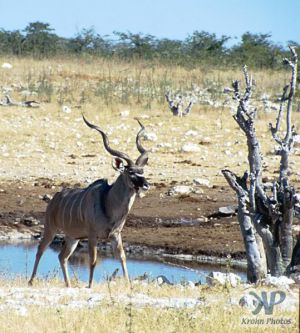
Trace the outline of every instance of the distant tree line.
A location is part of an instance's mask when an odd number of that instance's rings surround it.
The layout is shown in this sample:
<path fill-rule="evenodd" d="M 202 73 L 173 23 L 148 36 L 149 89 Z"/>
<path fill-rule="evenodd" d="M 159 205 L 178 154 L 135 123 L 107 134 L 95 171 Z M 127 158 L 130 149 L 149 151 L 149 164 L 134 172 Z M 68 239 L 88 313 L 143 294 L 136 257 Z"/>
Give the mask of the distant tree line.
<path fill-rule="evenodd" d="M 245 64 L 252 67 L 261 68 L 270 68 L 275 69 L 281 65 L 281 61 L 288 53 L 287 49 L 272 42 L 270 34 L 254 34 L 247 32 L 243 34 L 239 43 L 230 47 L 226 47 L 226 43 L 232 38 L 227 36 L 216 37 L 216 34 L 203 31 L 195 31 L 184 40 L 177 40 L 164 38 L 160 39 L 148 34 L 125 32 L 114 32 L 112 36 L 101 36 L 92 28 L 84 29 L 72 38 L 64 38 L 56 35 L 48 23 L 32 22 L 22 31 L 18 30 L 8 31 L 0 28 L 0 55 L 29 56 L 41 59 L 55 56 L 68 55 L 82 56 L 89 55 L 101 57 L 113 57 L 129 61 L 137 59 L 162 62 L 166 64 L 188 66 L 192 67 L 201 66 L 241 66 Z M 296 42 L 290 41 L 289 44 L 299 46 Z"/>

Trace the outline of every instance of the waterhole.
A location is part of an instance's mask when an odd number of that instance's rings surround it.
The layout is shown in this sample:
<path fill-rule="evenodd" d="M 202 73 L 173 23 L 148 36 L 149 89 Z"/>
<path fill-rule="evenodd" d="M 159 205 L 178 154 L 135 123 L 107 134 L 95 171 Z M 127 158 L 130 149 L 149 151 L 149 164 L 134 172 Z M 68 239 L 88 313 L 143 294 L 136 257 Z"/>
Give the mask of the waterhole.
<path fill-rule="evenodd" d="M 146 273 L 149 280 L 155 279 L 158 275 L 164 275 L 170 282 L 175 283 L 186 281 L 198 282 L 205 283 L 206 277 L 211 271 L 227 271 L 228 267 L 217 265 L 193 263 L 188 267 L 180 262 L 170 262 L 170 260 L 156 257 L 156 259 L 142 258 L 138 258 L 127 255 L 127 265 L 129 274 L 131 279 L 143 276 Z M 35 258 L 38 242 L 34 241 L 21 242 L 4 242 L 0 243 L 0 273 L 3 278 L 17 277 L 21 276 L 29 279 L 33 266 Z M 59 277 L 62 281 L 63 278 L 58 259 L 58 255 L 60 248 L 56 245 L 48 248 L 42 257 L 39 265 L 37 277 L 44 278 Z M 105 254 L 99 253 L 94 276 L 95 281 L 101 282 L 109 278 L 117 268 L 118 270 L 117 276 L 122 276 L 122 269 L 119 260 Z M 89 273 L 89 264 L 88 253 L 80 251 L 76 251 L 69 260 L 69 272 L 71 278 L 87 282 Z M 231 269 L 230 271 L 236 273 L 245 281 L 246 275 L 244 271 Z"/>

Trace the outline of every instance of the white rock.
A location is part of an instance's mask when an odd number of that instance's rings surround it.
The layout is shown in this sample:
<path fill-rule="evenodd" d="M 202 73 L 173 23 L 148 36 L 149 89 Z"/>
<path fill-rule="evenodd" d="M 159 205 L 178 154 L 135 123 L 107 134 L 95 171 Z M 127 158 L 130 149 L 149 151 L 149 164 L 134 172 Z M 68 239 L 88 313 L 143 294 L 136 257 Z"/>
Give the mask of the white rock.
<path fill-rule="evenodd" d="M 197 144 L 191 143 L 186 143 L 181 147 L 181 151 L 184 152 L 199 152 L 201 150 L 199 146 Z"/>
<path fill-rule="evenodd" d="M 193 192 L 196 194 L 204 194 L 204 193 L 203 189 L 199 188 L 196 188 L 196 190 L 195 188 Z"/>
<path fill-rule="evenodd" d="M 197 136 L 198 134 L 198 132 L 193 130 L 190 130 L 186 132 L 185 135 L 186 136 Z"/>
<path fill-rule="evenodd" d="M 203 137 L 201 140 L 201 144 L 204 145 L 211 144 L 212 143 L 212 139 L 209 137 Z"/>
<path fill-rule="evenodd" d="M 195 178 L 194 180 L 193 178 L 193 183 L 196 185 L 200 185 L 208 187 L 210 187 L 210 184 L 208 179 Z"/>
<path fill-rule="evenodd" d="M 123 117 L 128 117 L 130 113 L 130 111 L 129 110 L 125 110 L 121 112 L 120 111 L 120 116 Z"/>
<path fill-rule="evenodd" d="M 206 278 L 206 281 L 209 286 L 213 286 L 220 285 L 230 284 L 230 286 L 235 287 L 239 285 L 241 281 L 241 278 L 237 275 L 233 273 L 212 272 L 211 272 Z"/>
<path fill-rule="evenodd" d="M 9 63 L 3 63 L 1 67 L 5 69 L 10 69 L 14 67 Z"/>
<path fill-rule="evenodd" d="M 9 240 L 26 239 L 31 239 L 32 237 L 31 233 L 27 233 L 15 231 L 10 231 L 12 232 L 6 232 L 5 235 L 1 234 L 0 235 L 0 240 Z"/>
<path fill-rule="evenodd" d="M 148 134 L 148 132 L 143 135 L 145 136 L 143 136 L 146 141 L 157 141 L 157 135 L 153 132 L 149 132 Z"/>
<path fill-rule="evenodd" d="M 177 185 L 179 186 L 174 186 L 174 187 L 170 189 L 169 194 L 172 195 L 188 194 L 192 192 L 193 192 L 193 188 L 191 186 L 181 185 Z"/>
<path fill-rule="evenodd" d="M 71 108 L 65 105 L 63 106 L 62 107 L 62 111 L 65 113 L 71 113 L 72 109 L 71 111 Z"/>
<path fill-rule="evenodd" d="M 26 307 L 22 306 L 20 306 L 15 309 L 18 315 L 22 316 L 26 316 L 28 315 L 28 311 Z"/>
<path fill-rule="evenodd" d="M 218 210 L 219 213 L 223 215 L 228 216 L 235 214 L 237 210 L 237 207 L 235 206 L 226 206 L 224 207 L 220 207 Z"/>
<path fill-rule="evenodd" d="M 198 218 L 196 218 L 196 221 L 200 223 L 204 223 L 208 222 L 208 218 L 204 216 Z"/>
<path fill-rule="evenodd" d="M 289 278 L 285 276 L 276 277 L 268 274 L 266 278 L 263 281 L 262 279 L 262 284 L 266 285 L 270 285 L 283 288 L 287 288 L 290 284 L 294 284 L 295 282 L 294 280 Z"/>
<path fill-rule="evenodd" d="M 168 143 L 160 143 L 156 145 L 158 146 L 156 147 L 161 148 L 172 148 L 172 144 Z"/>

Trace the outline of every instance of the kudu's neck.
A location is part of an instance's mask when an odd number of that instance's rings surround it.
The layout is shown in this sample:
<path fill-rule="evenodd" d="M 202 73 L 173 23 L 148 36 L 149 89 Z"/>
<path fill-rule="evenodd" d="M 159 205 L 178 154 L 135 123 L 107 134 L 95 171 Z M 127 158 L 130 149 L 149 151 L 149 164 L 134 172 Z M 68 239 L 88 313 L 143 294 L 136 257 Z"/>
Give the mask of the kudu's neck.
<path fill-rule="evenodd" d="M 135 190 L 133 188 L 129 188 L 125 181 L 124 177 L 121 173 L 112 186 L 107 196 L 105 204 L 106 211 L 106 215 L 108 216 L 110 220 L 114 221 L 125 218 L 129 212 L 130 209 L 134 201 L 136 194 Z"/>

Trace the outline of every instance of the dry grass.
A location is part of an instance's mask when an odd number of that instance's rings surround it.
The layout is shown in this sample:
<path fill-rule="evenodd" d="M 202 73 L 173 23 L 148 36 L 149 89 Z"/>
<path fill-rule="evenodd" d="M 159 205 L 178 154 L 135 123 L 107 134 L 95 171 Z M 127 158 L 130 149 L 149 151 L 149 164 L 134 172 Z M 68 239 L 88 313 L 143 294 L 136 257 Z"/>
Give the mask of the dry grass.
<path fill-rule="evenodd" d="M 192 90 L 193 86 L 203 90 L 207 89 L 214 99 L 220 97 L 225 86 L 229 86 L 233 79 L 242 79 L 242 71 L 232 70 L 223 71 L 211 69 L 196 69 L 190 70 L 175 66 L 171 67 L 140 62 L 129 64 L 118 61 L 98 59 L 59 59 L 38 61 L 30 59 L 13 58 L 8 60 L 14 66 L 12 70 L 0 69 L 0 81 L 2 86 L 6 88 L 13 88 L 12 94 L 17 97 L 18 93 L 25 90 L 36 93 L 40 101 L 74 104 L 84 105 L 91 102 L 99 111 L 105 106 L 112 110 L 118 108 L 118 104 L 123 105 L 137 105 L 141 108 L 151 109 L 157 105 L 164 103 L 164 95 L 168 89 L 174 92 L 178 91 L 183 94 Z M 287 80 L 289 73 L 285 71 L 255 71 L 255 77 L 257 84 L 257 96 L 266 92 L 271 95 L 280 93 L 282 89 L 282 80 Z M 0 63 L 7 61 L 5 58 L 0 59 Z"/>
<path fill-rule="evenodd" d="M 75 309 L 67 306 L 70 301 L 68 296 L 60 298 L 61 307 L 38 306 L 34 305 L 28 306 L 25 316 L 16 310 L 0 310 L 0 323 L 2 332 L 90 332 L 220 332 L 237 332 L 244 331 L 245 327 L 241 323 L 243 317 L 250 318 L 267 318 L 264 314 L 252 316 L 249 309 L 241 308 L 238 304 L 239 298 L 249 292 L 242 287 L 236 289 L 220 287 L 210 288 L 203 286 L 192 289 L 175 286 L 166 286 L 158 287 L 153 284 L 133 284 L 131 288 L 125 285 L 123 281 L 118 281 L 113 283 L 96 284 L 92 291 L 105 297 L 95 307 Z M 142 294 L 146 297 L 165 298 L 169 299 L 176 298 L 187 298 L 200 299 L 204 303 L 189 308 L 185 307 L 179 308 L 159 308 L 151 306 L 134 306 L 134 299 Z M 297 311 L 284 311 L 275 307 L 272 318 L 290 318 L 293 324 L 285 326 L 276 325 L 254 326 L 246 326 L 246 332 L 294 332 L 298 324 Z M 36 286 L 41 293 L 48 292 L 53 288 L 59 293 L 67 289 L 56 289 L 62 284 L 55 280 L 45 282 L 38 282 Z M 13 295 L 13 288 L 24 288 L 26 282 L 21 280 L 10 281 L 0 281 L 0 289 L 11 290 Z M 120 295 L 127 295 L 129 302 L 120 301 Z M 258 293 L 262 290 L 271 290 L 267 288 L 258 287 L 254 289 Z M 0 307 L 4 304 L 10 304 L 2 297 L 0 301 Z M 83 288 L 82 292 L 83 296 L 86 292 Z"/>
<path fill-rule="evenodd" d="M 2 180 L 16 179 L 34 179 L 40 177 L 44 177 L 56 180 L 83 182 L 103 177 L 114 178 L 115 173 L 110 166 L 111 158 L 103 149 L 100 136 L 86 127 L 81 118 L 82 111 L 91 121 L 100 125 L 109 135 L 112 145 L 126 152 L 135 159 L 138 155 L 135 145 L 135 136 L 138 130 L 138 125 L 133 117 L 146 115 L 150 118 L 142 120 L 148 132 L 154 132 L 157 136 L 157 142 L 148 141 L 143 144 L 152 151 L 146 172 L 151 182 L 162 182 L 169 183 L 174 180 L 179 182 L 191 184 L 193 178 L 208 178 L 213 185 L 226 184 L 220 172 L 222 168 L 230 168 L 238 173 L 242 173 L 248 168 L 247 159 L 246 142 L 243 134 L 238 128 L 227 109 L 215 109 L 207 110 L 196 105 L 191 116 L 182 119 L 170 116 L 166 109 L 162 110 L 153 109 L 150 113 L 136 108 L 130 108 L 130 116 L 126 118 L 119 117 L 119 113 L 103 112 L 98 112 L 88 105 L 79 110 L 75 109 L 69 114 L 64 114 L 56 104 L 45 104 L 39 109 L 1 108 L 2 116 L 0 122 L 0 155 L 2 159 L 0 169 L 0 176 Z M 275 121 L 276 114 L 260 115 L 257 125 L 265 156 L 265 162 L 269 164 L 265 171 L 265 175 L 274 176 L 274 171 L 278 170 L 279 156 L 270 156 L 274 149 L 275 145 L 271 139 L 267 125 L 270 120 Z M 300 177 L 295 173 L 300 169 L 299 148 L 296 148 L 295 153 L 291 158 L 291 169 L 295 172 L 292 177 L 293 181 L 298 182 Z M 181 152 L 182 144 L 189 142 L 197 144 L 199 148 L 199 152 L 187 153 Z M 191 129 L 198 133 L 194 136 L 188 136 L 184 135 Z M 299 124 L 299 114 L 295 114 L 295 122 Z M 161 143 L 168 145 L 161 147 Z"/>

